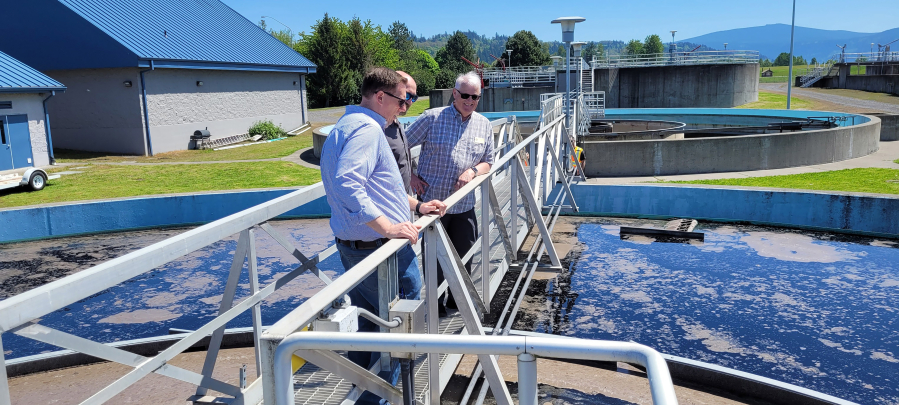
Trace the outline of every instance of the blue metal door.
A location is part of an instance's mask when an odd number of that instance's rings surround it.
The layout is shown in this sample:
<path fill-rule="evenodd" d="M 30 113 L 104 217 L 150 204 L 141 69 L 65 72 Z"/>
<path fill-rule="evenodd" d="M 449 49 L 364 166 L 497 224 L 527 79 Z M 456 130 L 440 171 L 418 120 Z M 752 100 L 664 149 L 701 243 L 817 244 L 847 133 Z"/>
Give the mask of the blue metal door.
<path fill-rule="evenodd" d="M 8 132 L 8 140 L 10 144 L 13 166 L 15 168 L 29 167 L 33 166 L 33 161 L 32 148 L 27 115 L 11 115 L 6 117 Z"/>
<path fill-rule="evenodd" d="M 8 170 L 13 168 L 11 149 L 8 137 L 7 125 L 5 116 L 0 116 L 0 170 Z"/>

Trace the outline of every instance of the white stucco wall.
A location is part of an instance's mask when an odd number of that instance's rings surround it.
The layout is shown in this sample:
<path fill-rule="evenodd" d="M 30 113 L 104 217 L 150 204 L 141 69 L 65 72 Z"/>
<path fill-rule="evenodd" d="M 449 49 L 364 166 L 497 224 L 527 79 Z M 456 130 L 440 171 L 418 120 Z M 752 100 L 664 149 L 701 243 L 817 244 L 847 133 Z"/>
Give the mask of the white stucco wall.
<path fill-rule="evenodd" d="M 214 138 L 246 133 L 249 127 L 256 121 L 269 119 L 288 131 L 305 124 L 305 97 L 301 75 L 295 73 L 174 69 L 158 69 L 145 74 L 148 97 L 151 131 L 154 153 L 187 149 L 191 143 L 189 139 L 195 130 L 208 128 Z M 197 86 L 197 81 L 203 81 L 203 86 Z"/>
<path fill-rule="evenodd" d="M 51 118 L 53 142 L 55 148 L 140 155 L 146 154 L 141 100 L 139 68 L 116 68 L 114 69 L 89 69 L 50 71 L 44 73 L 67 86 L 66 93 L 59 93 L 47 103 Z M 124 81 L 131 81 L 131 87 L 125 87 Z"/>
<path fill-rule="evenodd" d="M 0 101 L 11 101 L 13 109 L 0 109 L 0 116 L 13 115 L 27 115 L 28 119 L 29 134 L 31 139 L 32 163 L 35 167 L 40 167 L 49 165 L 49 154 L 47 144 L 44 122 L 44 114 L 42 102 L 49 94 L 37 93 L 0 93 Z M 51 124 L 54 118 L 51 115 Z M 51 127 L 51 132 L 56 128 Z"/>

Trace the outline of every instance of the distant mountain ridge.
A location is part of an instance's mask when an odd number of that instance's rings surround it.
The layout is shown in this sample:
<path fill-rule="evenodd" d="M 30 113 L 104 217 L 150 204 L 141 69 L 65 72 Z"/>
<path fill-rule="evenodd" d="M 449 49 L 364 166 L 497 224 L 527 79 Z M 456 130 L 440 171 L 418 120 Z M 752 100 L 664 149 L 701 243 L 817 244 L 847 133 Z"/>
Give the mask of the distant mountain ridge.
<path fill-rule="evenodd" d="M 840 52 L 839 46 L 846 45 L 846 52 L 871 52 L 871 42 L 877 52 L 877 43 L 885 44 L 899 38 L 899 27 L 878 33 L 866 33 L 838 30 L 824 30 L 797 26 L 795 30 L 794 47 L 794 55 L 801 56 L 810 61 L 813 56 L 820 61 Z M 789 52 L 791 26 L 787 24 L 769 24 L 764 26 L 741 28 L 716 32 L 676 41 L 702 44 L 714 49 L 723 49 L 724 43 L 728 43 L 727 49 L 740 50 L 757 50 L 763 58 L 774 59 L 782 52 Z M 899 51 L 899 41 L 891 46 Z"/>

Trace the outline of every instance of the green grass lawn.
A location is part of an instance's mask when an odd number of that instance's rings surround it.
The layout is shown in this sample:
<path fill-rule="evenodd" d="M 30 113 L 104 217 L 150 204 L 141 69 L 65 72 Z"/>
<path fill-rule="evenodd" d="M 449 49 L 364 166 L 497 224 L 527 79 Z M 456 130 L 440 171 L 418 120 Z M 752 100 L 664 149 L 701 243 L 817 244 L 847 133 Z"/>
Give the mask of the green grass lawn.
<path fill-rule="evenodd" d="M 759 101 L 748 103 L 735 108 L 748 109 L 786 109 L 786 95 L 762 91 L 759 91 Z M 795 97 L 791 97 L 791 109 L 814 110 L 818 110 L 814 101 L 802 99 Z"/>
<path fill-rule="evenodd" d="M 824 172 L 777 176 L 707 180 L 667 182 L 670 183 L 742 186 L 817 190 L 874 193 L 883 194 L 899 194 L 899 170 L 882 168 L 859 168 Z M 899 159 L 895 162 L 899 164 Z"/>
<path fill-rule="evenodd" d="M 426 98 L 425 100 L 421 100 L 414 103 L 412 105 L 408 110 L 405 116 L 418 116 L 427 109 L 429 109 L 429 102 Z"/>
<path fill-rule="evenodd" d="M 312 130 L 310 129 L 301 134 L 277 141 L 252 145 L 243 147 L 216 151 L 211 149 L 201 150 L 188 150 L 163 153 L 150 157 L 127 155 L 112 155 L 105 153 L 87 152 L 55 149 L 54 153 L 58 163 L 95 163 L 132 161 L 144 163 L 188 162 L 211 161 L 248 160 L 278 158 L 287 156 L 298 150 L 312 146 Z M 313 128 L 321 125 L 312 125 Z"/>
<path fill-rule="evenodd" d="M 40 204 L 161 194 L 243 189 L 302 186 L 320 182 L 320 171 L 287 162 L 260 162 L 184 165 L 154 165 L 150 166 L 97 164 L 88 166 L 83 173 L 68 175 L 50 181 L 44 190 L 37 192 L 29 192 L 22 188 L 0 191 L 0 208 Z"/>

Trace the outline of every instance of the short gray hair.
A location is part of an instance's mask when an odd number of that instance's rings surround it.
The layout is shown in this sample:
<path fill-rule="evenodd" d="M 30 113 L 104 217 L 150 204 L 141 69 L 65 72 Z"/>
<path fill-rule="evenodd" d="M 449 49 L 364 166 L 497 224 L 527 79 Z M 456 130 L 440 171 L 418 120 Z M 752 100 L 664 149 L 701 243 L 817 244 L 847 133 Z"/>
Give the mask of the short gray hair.
<path fill-rule="evenodd" d="M 474 86 L 477 86 L 480 91 L 482 83 L 481 78 L 475 73 L 476 72 L 471 71 L 466 73 L 460 74 L 456 79 L 454 88 L 458 91 L 463 83 L 467 83 Z"/>

